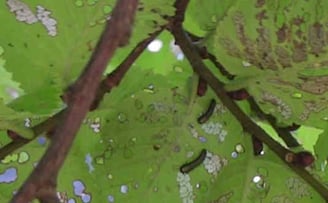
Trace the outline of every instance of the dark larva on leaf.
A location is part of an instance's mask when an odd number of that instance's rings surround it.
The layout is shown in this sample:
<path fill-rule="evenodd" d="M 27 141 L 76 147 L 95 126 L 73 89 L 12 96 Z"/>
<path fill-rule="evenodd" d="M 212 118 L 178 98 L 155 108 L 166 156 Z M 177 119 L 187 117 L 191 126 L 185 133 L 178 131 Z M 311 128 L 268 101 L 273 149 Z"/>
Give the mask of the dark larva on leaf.
<path fill-rule="evenodd" d="M 180 167 L 180 172 L 183 173 L 188 173 L 198 166 L 205 160 L 207 151 L 206 149 L 202 149 L 202 150 L 199 155 L 196 159 L 188 163 L 184 164 Z"/>
<path fill-rule="evenodd" d="M 215 109 L 216 103 L 217 102 L 213 99 L 212 99 L 208 108 L 206 112 L 204 113 L 199 117 L 198 118 L 197 120 L 199 124 L 203 124 L 203 123 L 207 122 L 213 113 Z"/>

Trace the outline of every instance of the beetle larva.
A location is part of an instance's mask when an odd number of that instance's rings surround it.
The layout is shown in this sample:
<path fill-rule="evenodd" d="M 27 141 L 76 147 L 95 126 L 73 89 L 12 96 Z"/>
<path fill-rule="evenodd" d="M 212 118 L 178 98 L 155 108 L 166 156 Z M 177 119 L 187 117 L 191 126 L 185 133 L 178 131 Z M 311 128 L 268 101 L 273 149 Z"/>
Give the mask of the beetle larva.
<path fill-rule="evenodd" d="M 183 173 L 188 173 L 198 166 L 205 160 L 207 151 L 206 149 L 202 149 L 198 157 L 194 160 L 188 163 L 184 164 L 180 167 L 180 172 Z"/>
<path fill-rule="evenodd" d="M 213 99 L 212 99 L 208 108 L 206 112 L 204 113 L 199 117 L 198 118 L 197 120 L 199 124 L 202 124 L 209 120 L 209 119 L 213 113 L 215 109 L 216 103 L 217 102 Z"/>

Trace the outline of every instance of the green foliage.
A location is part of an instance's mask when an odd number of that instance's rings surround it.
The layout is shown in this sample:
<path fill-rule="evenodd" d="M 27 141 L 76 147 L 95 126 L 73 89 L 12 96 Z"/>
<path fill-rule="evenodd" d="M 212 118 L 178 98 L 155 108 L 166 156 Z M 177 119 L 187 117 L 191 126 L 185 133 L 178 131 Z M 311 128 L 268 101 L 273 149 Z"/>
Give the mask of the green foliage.
<path fill-rule="evenodd" d="M 158 202 L 271 202 L 325 202 L 318 193 L 291 170 L 266 145 L 262 155 L 254 157 L 251 136 L 244 132 L 240 124 L 218 99 L 213 115 L 203 124 L 198 124 L 197 119 L 208 107 L 209 101 L 217 96 L 209 89 L 204 97 L 196 96 L 198 77 L 194 75 L 187 60 L 178 60 L 172 51 L 172 37 L 167 31 L 158 37 L 163 43 L 162 49 L 155 53 L 146 50 L 133 66 L 121 83 L 106 96 L 97 110 L 87 115 L 59 176 L 58 189 L 62 196 L 80 202 Z M 187 11 L 185 24 L 187 31 L 204 37 L 201 42 L 236 78 L 227 81 L 209 61 L 205 62 L 225 84 L 227 90 L 246 88 L 265 112 L 274 115 L 282 127 L 294 123 L 327 130 L 327 78 L 326 43 L 327 3 L 317 0 L 309 1 L 239 0 L 225 1 L 191 1 Z M 40 2 L 34 0 L 25 2 L 9 0 L 0 4 L 0 19 L 3 27 L 0 39 L 0 96 L 3 100 L 0 105 L 0 147 L 10 142 L 5 130 L 10 129 L 28 138 L 34 137 L 30 127 L 60 111 L 64 106 L 60 99 L 63 90 L 77 78 L 90 56 L 105 22 L 110 15 L 115 1 L 94 0 L 88 1 L 79 0 L 58 2 L 49 0 Z M 5 158 L 0 162 L 0 202 L 7 202 L 25 180 L 44 152 L 49 143 L 43 135 Z M 151 1 L 143 0 L 140 4 L 132 37 L 128 46 L 118 51 L 109 65 L 107 72 L 111 71 L 125 58 L 135 45 L 167 22 L 165 17 L 174 15 L 173 1 Z M 314 167 L 307 169 L 324 184 L 328 182 L 327 169 L 326 130 L 321 133 L 316 143 L 318 130 L 305 131 L 303 126 L 295 137 L 301 141 L 305 149 L 316 152 L 317 159 Z M 56 20 L 55 30 L 47 30 L 40 20 L 33 22 L 40 5 L 51 12 L 50 18 Z M 203 148 L 207 150 L 205 161 L 187 174 L 179 173 L 180 166 L 195 159 Z M 32 13 L 31 21 L 19 22 L 15 17 L 15 10 L 10 11 L 8 2 L 15 2 Z M 7 182 L 3 181 L 4 172 L 11 173 L 12 179 Z M 241 108 L 251 115 L 249 106 L 240 103 Z M 13 91 L 21 97 L 10 96 Z"/>
<path fill-rule="evenodd" d="M 325 28 L 326 16 L 322 13 L 322 9 L 328 9 L 327 5 L 321 1 L 304 1 L 300 2 L 286 1 L 254 1 L 237 1 L 227 9 L 224 5 L 222 9 L 227 14 L 213 26 L 213 30 L 204 41 L 207 46 L 220 60 L 225 67 L 229 67 L 229 71 L 237 76 L 235 80 L 227 84 L 227 88 L 231 89 L 238 88 L 247 88 L 260 104 L 267 103 L 261 106 L 265 112 L 274 114 L 282 124 L 287 125 L 294 123 L 305 124 L 322 128 L 326 126 L 326 117 L 327 113 L 325 93 L 327 92 L 326 64 L 325 39 Z M 204 5 L 204 10 L 214 10 Z"/>

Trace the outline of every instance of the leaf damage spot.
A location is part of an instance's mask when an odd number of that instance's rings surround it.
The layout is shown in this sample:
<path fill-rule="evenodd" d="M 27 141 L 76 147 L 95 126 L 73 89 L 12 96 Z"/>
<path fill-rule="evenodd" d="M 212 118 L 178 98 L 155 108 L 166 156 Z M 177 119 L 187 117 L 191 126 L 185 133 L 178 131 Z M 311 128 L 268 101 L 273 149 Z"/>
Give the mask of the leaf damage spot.
<path fill-rule="evenodd" d="M 57 35 L 57 22 L 54 18 L 50 17 L 51 13 L 52 12 L 39 5 L 37 7 L 37 11 L 35 15 L 32 10 L 28 7 L 28 5 L 18 0 L 7 0 L 7 5 L 9 8 L 10 12 L 14 13 L 18 21 L 23 22 L 27 24 L 33 24 L 39 22 L 45 27 L 48 32 L 48 35 L 53 37 Z"/>
<path fill-rule="evenodd" d="M 7 169 L 2 173 L 0 175 L 0 183 L 10 183 L 16 181 L 18 177 L 17 170 L 16 168 L 12 167 Z"/>
<path fill-rule="evenodd" d="M 87 165 L 89 169 L 89 173 L 91 173 L 95 170 L 92 164 L 93 159 L 90 154 L 89 152 L 88 154 L 86 154 L 85 158 L 85 162 Z"/>
<path fill-rule="evenodd" d="M 47 10 L 43 7 L 39 5 L 37 7 L 37 17 L 40 22 L 41 20 L 41 22 L 47 30 L 48 31 L 48 35 L 52 36 L 56 36 L 57 34 L 57 22 L 54 18 L 50 17 L 51 13 L 49 10 Z"/>
<path fill-rule="evenodd" d="M 224 158 L 219 156 L 219 155 L 214 154 L 208 151 L 207 152 L 206 157 L 204 161 L 203 160 L 203 164 L 207 172 L 215 177 L 216 177 L 219 172 L 220 172 L 222 168 L 228 164 L 228 160 Z"/>
<path fill-rule="evenodd" d="M 311 194 L 308 186 L 298 178 L 294 177 L 291 177 L 287 179 L 286 184 L 287 187 L 293 196 L 297 198 L 302 198 L 308 196 L 312 195 Z"/>
<path fill-rule="evenodd" d="M 24 22 L 28 24 L 32 24 L 37 22 L 38 20 L 36 16 L 26 4 L 18 0 L 7 0 L 7 4 L 10 10 L 10 12 L 15 13 L 17 21 Z"/>
<path fill-rule="evenodd" d="M 178 172 L 177 175 L 177 179 L 176 179 L 178 183 L 179 187 L 179 191 L 180 197 L 182 199 L 182 203 L 183 202 L 193 203 L 194 196 L 193 191 L 193 187 L 191 183 L 191 180 L 189 175 L 185 173 Z"/>
<path fill-rule="evenodd" d="M 206 133 L 210 135 L 216 135 L 218 139 L 219 142 L 223 142 L 228 133 L 227 132 L 227 131 L 223 129 L 223 125 L 218 122 L 215 123 L 211 121 L 211 122 L 206 123 L 201 125 L 201 127 L 204 131 Z"/>
<path fill-rule="evenodd" d="M 262 99 L 264 102 L 268 102 L 277 107 L 277 111 L 281 114 L 284 119 L 289 119 L 292 115 L 292 111 L 290 106 L 281 100 L 281 99 L 274 95 L 267 92 L 264 92 L 262 95 Z"/>
<path fill-rule="evenodd" d="M 80 180 L 75 180 L 74 182 L 73 180 L 74 194 L 79 197 L 80 197 L 83 203 L 87 203 L 91 202 L 91 194 L 87 193 L 86 190 L 85 184 Z"/>

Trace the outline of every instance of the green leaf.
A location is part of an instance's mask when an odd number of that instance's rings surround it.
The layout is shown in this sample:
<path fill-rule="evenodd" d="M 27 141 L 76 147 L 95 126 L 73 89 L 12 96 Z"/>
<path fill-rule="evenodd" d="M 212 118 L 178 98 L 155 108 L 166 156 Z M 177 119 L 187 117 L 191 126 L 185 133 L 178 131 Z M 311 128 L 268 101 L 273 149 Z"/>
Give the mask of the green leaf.
<path fill-rule="evenodd" d="M 301 2 L 285 1 L 253 1 L 236 1 L 226 11 L 225 16 L 215 23 L 215 31 L 208 32 L 204 41 L 209 52 L 214 54 L 217 58 L 230 73 L 236 75 L 235 79 L 227 83 L 227 89 L 245 88 L 257 101 L 264 111 L 277 117 L 279 123 L 284 123 L 288 125 L 295 123 L 307 125 L 313 125 L 321 129 L 326 126 L 325 116 L 328 112 L 326 97 L 328 93 L 326 71 L 326 62 L 327 54 L 323 36 L 327 31 L 324 26 L 328 16 L 323 11 L 328 5 L 321 1 L 305 1 Z M 222 12 L 218 11 L 218 15 Z"/>

